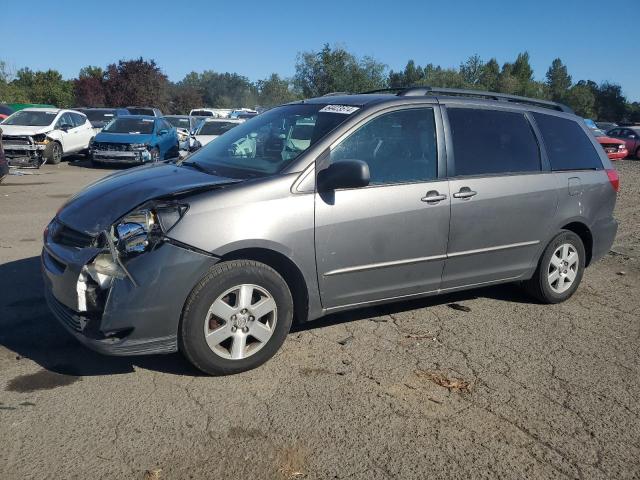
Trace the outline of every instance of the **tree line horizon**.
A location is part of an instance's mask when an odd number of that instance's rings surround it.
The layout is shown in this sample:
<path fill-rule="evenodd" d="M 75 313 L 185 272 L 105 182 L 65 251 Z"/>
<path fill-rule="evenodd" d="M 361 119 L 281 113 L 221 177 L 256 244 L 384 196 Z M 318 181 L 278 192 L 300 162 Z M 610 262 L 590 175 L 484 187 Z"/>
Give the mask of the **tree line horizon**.
<path fill-rule="evenodd" d="M 264 79 L 251 82 L 246 76 L 233 72 L 193 71 L 177 82 L 171 82 L 154 59 L 122 59 L 105 67 L 89 66 L 82 68 L 76 78 L 65 80 L 57 70 L 35 71 L 26 67 L 13 72 L 0 58 L 0 103 L 35 103 L 50 104 L 60 107 L 125 107 L 129 105 L 147 105 L 157 107 L 167 113 L 188 113 L 192 108 L 207 107 L 227 108 L 260 106 L 267 107 L 333 92 L 360 92 L 378 89 L 418 86 L 476 89 L 556 101 L 566 104 L 582 117 L 603 121 L 640 122 L 640 101 L 630 101 L 623 95 L 621 85 L 609 82 L 598 83 L 588 79 L 574 81 L 560 58 L 554 59 L 542 80 L 535 80 L 528 52 L 519 53 L 514 61 L 500 64 L 494 57 L 486 61 L 476 54 L 470 56 L 456 68 L 447 68 L 429 63 L 422 66 L 410 59 L 404 69 L 396 71 L 370 56 L 357 56 L 343 47 L 325 44 L 321 50 L 297 53 L 294 76 L 289 78 L 273 73 Z"/>

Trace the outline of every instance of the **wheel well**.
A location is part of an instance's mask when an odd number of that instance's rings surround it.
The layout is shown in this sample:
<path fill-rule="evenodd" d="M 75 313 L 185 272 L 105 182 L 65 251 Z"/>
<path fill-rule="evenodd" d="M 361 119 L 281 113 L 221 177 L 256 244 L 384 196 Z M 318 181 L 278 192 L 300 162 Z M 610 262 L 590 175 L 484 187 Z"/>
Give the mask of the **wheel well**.
<path fill-rule="evenodd" d="M 292 294 L 294 305 L 294 323 L 306 321 L 308 312 L 309 297 L 305 279 L 297 265 L 286 256 L 273 250 L 258 248 L 248 248 L 230 252 L 222 257 L 220 261 L 237 260 L 241 259 L 258 261 L 269 266 L 278 272 L 283 278 L 287 284 Z"/>
<path fill-rule="evenodd" d="M 588 227 L 584 224 L 580 222 L 572 222 L 572 223 L 565 225 L 563 229 L 571 231 L 580 237 L 583 243 L 585 248 L 586 258 L 585 266 L 589 265 L 592 257 L 593 239 L 591 232 Z"/>

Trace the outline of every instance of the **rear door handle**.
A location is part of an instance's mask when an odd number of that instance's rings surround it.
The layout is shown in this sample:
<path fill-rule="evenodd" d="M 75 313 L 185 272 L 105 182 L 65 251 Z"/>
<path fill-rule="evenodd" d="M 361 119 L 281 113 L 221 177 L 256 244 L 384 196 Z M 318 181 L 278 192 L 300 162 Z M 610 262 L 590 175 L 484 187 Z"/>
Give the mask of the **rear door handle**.
<path fill-rule="evenodd" d="M 478 194 L 477 193 L 477 192 L 472 190 L 468 187 L 461 187 L 459 192 L 453 194 L 454 199 L 455 198 L 464 199 L 468 199 Z"/>
<path fill-rule="evenodd" d="M 444 200 L 448 197 L 447 196 L 446 194 L 439 194 L 439 192 L 435 190 L 432 190 L 427 192 L 426 196 L 422 197 L 421 201 L 431 204 L 439 203 L 439 202 Z"/>

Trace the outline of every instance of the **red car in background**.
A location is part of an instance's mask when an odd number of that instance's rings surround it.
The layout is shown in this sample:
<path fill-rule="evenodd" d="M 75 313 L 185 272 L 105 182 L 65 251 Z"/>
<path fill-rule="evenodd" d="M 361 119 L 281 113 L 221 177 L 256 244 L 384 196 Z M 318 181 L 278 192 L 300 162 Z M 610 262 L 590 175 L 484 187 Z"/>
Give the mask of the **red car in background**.
<path fill-rule="evenodd" d="M 618 160 L 623 159 L 629 154 L 624 141 L 607 136 L 602 130 L 596 129 L 591 129 L 597 140 L 606 152 L 609 159 L 612 160 Z"/>
<path fill-rule="evenodd" d="M 7 105 L 4 104 L 0 104 L 0 121 L 4 120 L 6 118 L 11 115 L 14 111 L 12 108 Z"/>
<path fill-rule="evenodd" d="M 607 135 L 611 136 L 624 142 L 628 151 L 629 156 L 631 157 L 635 156 L 636 159 L 640 159 L 640 126 L 628 126 L 626 127 L 617 127 L 608 131 Z"/>

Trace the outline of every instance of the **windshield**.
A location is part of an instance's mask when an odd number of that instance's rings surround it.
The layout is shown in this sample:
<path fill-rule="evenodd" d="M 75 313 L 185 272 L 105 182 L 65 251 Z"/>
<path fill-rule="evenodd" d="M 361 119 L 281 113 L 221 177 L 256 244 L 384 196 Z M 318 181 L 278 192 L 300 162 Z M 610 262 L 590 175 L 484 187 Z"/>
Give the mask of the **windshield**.
<path fill-rule="evenodd" d="M 359 108 L 314 104 L 282 105 L 233 128 L 189 157 L 189 162 L 194 162 L 216 174 L 232 178 L 247 178 L 272 175 L 281 171 L 289 165 L 307 149 L 340 124 L 350 117 Z"/>
<path fill-rule="evenodd" d="M 31 111 L 22 110 L 13 114 L 3 121 L 2 124 L 7 125 L 34 126 L 47 126 L 51 124 L 56 117 L 57 112 Z"/>
<path fill-rule="evenodd" d="M 189 130 L 191 129 L 190 120 L 188 117 L 164 117 L 165 120 L 175 127 Z"/>
<path fill-rule="evenodd" d="M 116 117 L 117 115 L 115 110 L 82 110 L 92 124 L 93 125 L 100 124 L 104 125 Z"/>
<path fill-rule="evenodd" d="M 131 115 L 147 115 L 154 116 L 155 114 L 154 110 L 151 108 L 139 108 L 127 107 L 127 109 Z"/>
<path fill-rule="evenodd" d="M 212 112 L 205 110 L 192 110 L 191 113 L 192 116 L 214 116 L 213 112 Z"/>
<path fill-rule="evenodd" d="M 205 122 L 200 128 L 196 135 L 221 135 L 227 131 L 239 125 L 239 123 L 235 122 Z"/>
<path fill-rule="evenodd" d="M 143 134 L 149 134 L 153 133 L 154 123 L 153 119 L 120 117 L 114 120 L 104 128 L 103 132 L 114 133 Z"/>

